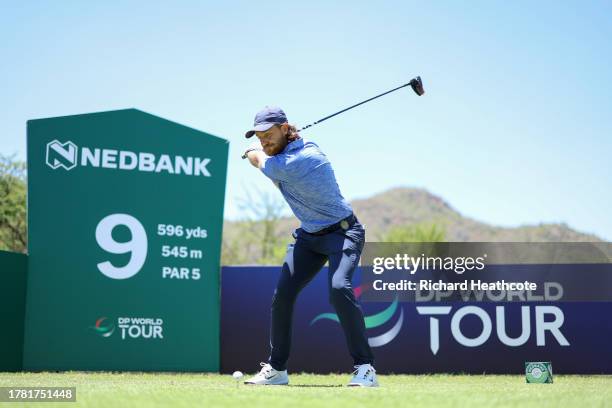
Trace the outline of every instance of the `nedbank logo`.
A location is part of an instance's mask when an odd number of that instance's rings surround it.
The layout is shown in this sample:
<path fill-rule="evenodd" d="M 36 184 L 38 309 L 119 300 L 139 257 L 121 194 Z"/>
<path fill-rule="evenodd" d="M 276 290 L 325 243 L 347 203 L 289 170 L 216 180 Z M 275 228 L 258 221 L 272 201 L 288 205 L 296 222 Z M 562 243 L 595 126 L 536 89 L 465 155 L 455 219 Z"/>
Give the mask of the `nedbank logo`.
<path fill-rule="evenodd" d="M 67 171 L 79 166 L 144 172 L 163 173 L 182 175 L 212 177 L 207 167 L 211 160 L 207 158 L 176 156 L 165 154 L 156 155 L 152 153 L 121 150 L 81 147 L 79 155 L 79 149 L 71 140 L 64 143 L 54 139 L 46 145 L 46 164 L 53 169 L 62 168 Z"/>
<path fill-rule="evenodd" d="M 53 169 L 61 167 L 67 170 L 73 169 L 77 164 L 78 159 L 77 146 L 73 143 L 69 141 L 65 143 L 62 143 L 57 140 L 48 143 L 46 147 L 46 164 Z"/>

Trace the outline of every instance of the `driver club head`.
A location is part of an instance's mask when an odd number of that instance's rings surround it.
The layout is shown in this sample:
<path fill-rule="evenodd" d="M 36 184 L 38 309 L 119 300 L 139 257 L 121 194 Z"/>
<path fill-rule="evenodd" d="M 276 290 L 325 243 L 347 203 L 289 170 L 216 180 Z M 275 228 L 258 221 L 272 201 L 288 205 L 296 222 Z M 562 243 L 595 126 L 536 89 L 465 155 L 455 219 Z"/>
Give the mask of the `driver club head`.
<path fill-rule="evenodd" d="M 410 81 L 410 85 L 413 90 L 418 96 L 422 96 L 425 92 L 420 76 L 416 77 Z"/>

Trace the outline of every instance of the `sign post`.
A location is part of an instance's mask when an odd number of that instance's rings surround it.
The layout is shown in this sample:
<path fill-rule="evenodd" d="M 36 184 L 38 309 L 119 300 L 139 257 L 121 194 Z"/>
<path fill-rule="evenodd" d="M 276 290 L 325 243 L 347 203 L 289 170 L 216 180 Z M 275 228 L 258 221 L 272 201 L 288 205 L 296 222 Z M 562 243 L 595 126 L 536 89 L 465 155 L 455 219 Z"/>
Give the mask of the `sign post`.
<path fill-rule="evenodd" d="M 29 171 L 28 204 L 29 245 L 28 286 L 24 351 L 24 370 L 100 370 L 219 371 L 219 289 L 220 257 L 228 147 L 227 140 L 133 109 L 28 121 L 28 161 Z"/>

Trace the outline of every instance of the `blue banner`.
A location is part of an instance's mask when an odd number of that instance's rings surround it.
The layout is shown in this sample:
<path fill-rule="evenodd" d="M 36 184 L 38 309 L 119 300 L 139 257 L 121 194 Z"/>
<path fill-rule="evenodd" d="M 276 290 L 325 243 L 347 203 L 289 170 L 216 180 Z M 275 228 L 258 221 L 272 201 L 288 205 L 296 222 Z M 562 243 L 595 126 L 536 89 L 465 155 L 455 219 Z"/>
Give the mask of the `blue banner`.
<path fill-rule="evenodd" d="M 555 373 L 591 374 L 596 373 L 612 374 L 612 349 L 609 344 L 612 337 L 612 302 L 430 302 L 404 303 L 395 300 L 387 302 L 362 302 L 369 341 L 375 354 L 377 371 L 381 373 L 440 373 L 444 372 L 485 373 L 523 373 L 525 361 L 552 361 Z M 269 351 L 270 308 L 272 296 L 281 267 L 222 267 L 221 336 L 221 371 L 254 370 L 260 361 L 266 361 Z M 350 371 L 352 366 L 343 333 L 329 300 L 325 267 L 299 295 L 294 312 L 293 341 L 289 370 L 322 373 Z M 361 297 L 364 289 L 357 284 L 361 276 L 358 270 L 354 279 L 356 296 Z"/>

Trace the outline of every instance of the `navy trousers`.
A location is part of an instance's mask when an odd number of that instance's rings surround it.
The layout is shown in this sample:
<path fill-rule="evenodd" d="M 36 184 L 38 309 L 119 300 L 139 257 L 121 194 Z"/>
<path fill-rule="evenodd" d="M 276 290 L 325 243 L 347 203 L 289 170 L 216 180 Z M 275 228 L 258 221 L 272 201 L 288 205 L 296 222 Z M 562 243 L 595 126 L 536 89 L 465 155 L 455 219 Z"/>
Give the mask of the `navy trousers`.
<path fill-rule="evenodd" d="M 365 240 L 365 231 L 363 226 L 357 221 L 346 230 L 341 229 L 322 235 L 310 234 L 300 228 L 293 233 L 295 242 L 288 247 L 287 254 L 273 298 L 271 312 L 271 330 L 270 334 L 271 352 L 269 363 L 277 370 L 285 370 L 290 353 L 293 311 L 295 301 L 299 293 L 315 276 L 328 260 L 329 264 L 328 282 L 330 302 L 335 309 L 346 338 L 349 351 L 356 365 L 369 363 L 373 365 L 374 359 L 365 332 L 365 324 L 363 314 L 352 290 L 352 276 L 358 264 Z"/>

